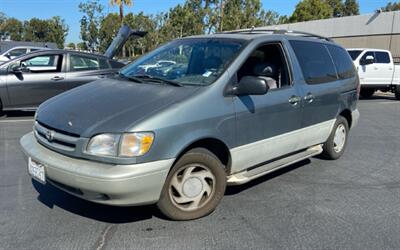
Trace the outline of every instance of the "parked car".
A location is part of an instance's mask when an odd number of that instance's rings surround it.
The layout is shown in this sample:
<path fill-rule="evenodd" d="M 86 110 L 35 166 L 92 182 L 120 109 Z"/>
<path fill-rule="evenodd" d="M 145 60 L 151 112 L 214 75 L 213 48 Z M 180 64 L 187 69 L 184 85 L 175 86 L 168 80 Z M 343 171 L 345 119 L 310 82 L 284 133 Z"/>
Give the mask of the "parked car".
<path fill-rule="evenodd" d="M 274 32 L 245 30 L 235 32 L 184 38 L 173 41 L 137 60 L 120 71 L 120 75 L 112 78 L 99 80 L 64 93 L 47 101 L 40 106 L 37 112 L 33 131 L 22 137 L 20 143 L 29 160 L 28 166 L 29 174 L 38 182 L 51 184 L 71 194 L 93 202 L 119 206 L 126 206 L 156 203 L 164 214 L 173 220 L 186 220 L 199 218 L 213 212 L 223 196 L 227 185 L 239 185 L 291 164 L 322 153 L 328 159 L 337 159 L 344 153 L 348 140 L 349 130 L 357 124 L 359 113 L 357 109 L 357 97 L 358 77 L 350 57 L 346 50 L 327 38 L 296 32 Z M 187 67 L 185 74 L 178 74 L 173 80 L 142 73 L 142 66 L 172 56 L 180 57 Z"/>
<path fill-rule="evenodd" d="M 49 49 L 45 47 L 41 47 L 23 46 L 17 46 L 19 47 L 14 47 L 0 54 L 0 64 L 4 63 L 19 56 L 21 56 L 28 53 L 40 50 L 44 50 Z"/>
<path fill-rule="evenodd" d="M 127 26 L 123 26 L 104 56 L 102 55 L 66 50 L 46 50 L 36 51 L 14 59 L 0 65 L 0 111 L 19 110 L 35 110 L 39 104 L 50 98 L 63 92 L 92 81 L 107 77 L 116 73 L 125 65 L 112 59 L 129 37 L 133 35 L 138 36 L 145 35 L 143 33 L 130 30 Z"/>
<path fill-rule="evenodd" d="M 361 97 L 369 98 L 378 90 L 386 92 L 393 92 L 398 100 L 400 100 L 400 65 L 395 65 L 391 52 L 387 50 L 373 49 L 361 49 L 356 48 L 352 49 L 348 49 L 348 51 L 353 60 L 359 74 L 361 87 Z"/>
<path fill-rule="evenodd" d="M 140 66 L 140 68 L 144 70 L 144 72 L 146 72 L 150 69 L 152 69 L 157 68 L 170 66 L 176 64 L 176 62 L 175 61 L 167 60 L 160 60 L 155 63 L 145 64 Z"/>

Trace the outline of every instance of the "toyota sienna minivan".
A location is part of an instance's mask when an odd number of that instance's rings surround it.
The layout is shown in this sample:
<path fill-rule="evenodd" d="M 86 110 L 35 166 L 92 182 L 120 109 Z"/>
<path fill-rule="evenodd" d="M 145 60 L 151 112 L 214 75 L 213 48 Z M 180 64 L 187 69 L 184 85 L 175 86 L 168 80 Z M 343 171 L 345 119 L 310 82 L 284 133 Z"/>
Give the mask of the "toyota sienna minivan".
<path fill-rule="evenodd" d="M 359 86 L 356 72 L 350 57 L 344 49 L 329 39 L 308 33 L 252 29 L 183 38 L 169 42 L 121 69 L 118 75 L 96 81 L 61 94 L 40 105 L 35 116 L 33 132 L 27 134 L 21 138 L 21 145 L 28 158 L 28 173 L 38 182 L 51 184 L 71 194 L 93 202 L 118 206 L 154 204 L 168 217 L 175 220 L 187 220 L 199 218 L 212 212 L 223 197 L 227 185 L 239 185 L 276 170 L 307 158 L 321 154 L 327 159 L 337 159 L 344 153 L 351 129 L 356 125 L 359 117 L 357 106 Z M 174 63 L 144 69 L 143 65 L 155 65 L 160 60 Z"/>

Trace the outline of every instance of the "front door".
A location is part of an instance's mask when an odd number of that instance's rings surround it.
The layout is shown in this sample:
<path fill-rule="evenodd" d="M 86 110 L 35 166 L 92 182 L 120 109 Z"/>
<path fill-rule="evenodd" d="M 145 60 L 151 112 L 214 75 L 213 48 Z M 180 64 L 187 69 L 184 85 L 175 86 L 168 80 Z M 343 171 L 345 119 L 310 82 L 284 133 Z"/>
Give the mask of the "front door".
<path fill-rule="evenodd" d="M 301 127 L 302 111 L 300 93 L 298 86 L 292 85 L 290 73 L 284 52 L 280 43 L 274 43 L 261 46 L 254 51 L 239 70 L 237 73 L 237 82 L 244 76 L 254 76 L 266 79 L 273 80 L 269 90 L 267 94 L 263 95 L 238 96 L 234 98 L 234 102 L 236 114 L 236 136 L 237 146 L 231 150 L 232 160 L 233 164 L 232 168 L 232 172 L 237 172 L 289 153 L 293 152 L 297 145 L 296 133 Z"/>
<path fill-rule="evenodd" d="M 21 108 L 29 108 L 36 107 L 46 100 L 64 91 L 65 89 L 65 73 L 62 69 L 63 58 L 63 54 L 47 54 L 43 55 L 39 55 L 25 59 L 17 63 L 20 65 L 21 72 L 14 73 L 10 69 L 7 78 L 7 85 L 10 101 L 13 107 Z M 17 65 L 13 65 L 12 67 L 19 66 Z"/>

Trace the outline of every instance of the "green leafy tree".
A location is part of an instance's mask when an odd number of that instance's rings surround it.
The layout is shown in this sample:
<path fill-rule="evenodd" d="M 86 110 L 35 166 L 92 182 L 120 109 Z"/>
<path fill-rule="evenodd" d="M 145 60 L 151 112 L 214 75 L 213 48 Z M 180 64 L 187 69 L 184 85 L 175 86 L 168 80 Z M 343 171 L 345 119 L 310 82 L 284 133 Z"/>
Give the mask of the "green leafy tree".
<path fill-rule="evenodd" d="M 343 15 L 344 16 L 360 15 L 359 14 L 359 5 L 357 1 L 358 0 L 345 0 L 344 4 Z"/>
<path fill-rule="evenodd" d="M 76 48 L 79 50 L 83 50 L 84 51 L 88 50 L 87 44 L 84 42 L 79 42 L 81 43 L 77 43 Z"/>
<path fill-rule="evenodd" d="M 290 22 L 298 22 L 330 18 L 332 15 L 333 11 L 331 6 L 324 0 L 303 0 L 297 4 L 295 9 L 291 17 L 290 18 Z"/>
<path fill-rule="evenodd" d="M 124 23 L 131 27 L 134 30 L 139 30 L 148 31 L 148 33 L 145 37 L 141 38 L 132 38 L 127 41 L 126 45 L 127 51 L 130 57 L 134 57 L 138 54 L 143 54 L 152 49 L 158 44 L 156 32 L 156 23 L 153 17 L 146 15 L 142 12 L 141 12 L 136 15 L 130 13 L 124 17 Z"/>
<path fill-rule="evenodd" d="M 117 13 L 110 13 L 103 19 L 102 19 L 99 31 L 99 39 L 100 43 L 99 44 L 99 50 L 100 52 L 104 53 L 109 46 L 113 40 L 119 29 L 121 25 L 121 23 L 120 18 Z"/>
<path fill-rule="evenodd" d="M 100 4 L 99 0 L 90 0 L 79 4 L 79 11 L 84 14 L 80 21 L 80 29 L 81 27 L 80 35 L 82 40 L 86 43 L 88 48 L 92 50 L 96 50 L 99 45 L 99 32 L 101 20 L 104 18 L 102 13 L 104 6 Z"/>
<path fill-rule="evenodd" d="M 48 27 L 49 31 L 47 34 L 46 39 L 49 41 L 56 43 L 59 48 L 63 48 L 65 43 L 65 37 L 67 36 L 69 28 L 68 27 L 65 23 L 64 19 L 62 19 L 58 16 L 55 16 L 48 20 Z"/>
<path fill-rule="evenodd" d="M 340 17 L 344 16 L 344 4 L 342 0 L 327 0 L 327 3 L 331 6 L 332 10 L 332 13 L 333 17 Z"/>
<path fill-rule="evenodd" d="M 75 50 L 76 48 L 76 47 L 75 43 L 71 42 L 69 43 L 68 43 L 66 47 L 70 49 Z"/>
<path fill-rule="evenodd" d="M 395 11 L 400 10 L 400 1 L 398 2 L 390 2 L 384 7 L 382 7 L 382 10 L 386 12 L 391 11 Z"/>
<path fill-rule="evenodd" d="M 23 37 L 23 23 L 17 19 L 15 18 L 10 18 L 3 21 L 0 26 L 1 34 L 2 32 L 4 37 L 8 37 L 12 40 L 17 41 L 21 41 Z"/>

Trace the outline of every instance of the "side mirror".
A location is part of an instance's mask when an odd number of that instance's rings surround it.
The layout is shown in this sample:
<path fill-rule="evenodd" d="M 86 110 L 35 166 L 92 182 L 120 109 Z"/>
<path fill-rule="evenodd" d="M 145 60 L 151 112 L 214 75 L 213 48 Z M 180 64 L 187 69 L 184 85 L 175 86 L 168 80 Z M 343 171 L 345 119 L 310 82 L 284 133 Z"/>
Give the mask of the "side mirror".
<path fill-rule="evenodd" d="M 375 61 L 374 57 L 370 55 L 368 55 L 364 60 L 359 63 L 362 65 L 366 65 L 373 64 Z"/>
<path fill-rule="evenodd" d="M 11 59 L 11 55 L 8 53 L 4 56 L 6 57 L 10 59 Z"/>
<path fill-rule="evenodd" d="M 21 74 L 23 70 L 23 68 L 21 66 L 17 65 L 16 65 L 11 68 L 11 72 L 13 72 L 15 74 Z"/>
<path fill-rule="evenodd" d="M 268 79 L 264 79 L 253 76 L 244 76 L 237 85 L 233 86 L 230 92 L 230 94 L 237 95 L 237 96 L 250 95 L 263 95 L 267 93 L 269 89 L 268 85 L 267 83 Z"/>

